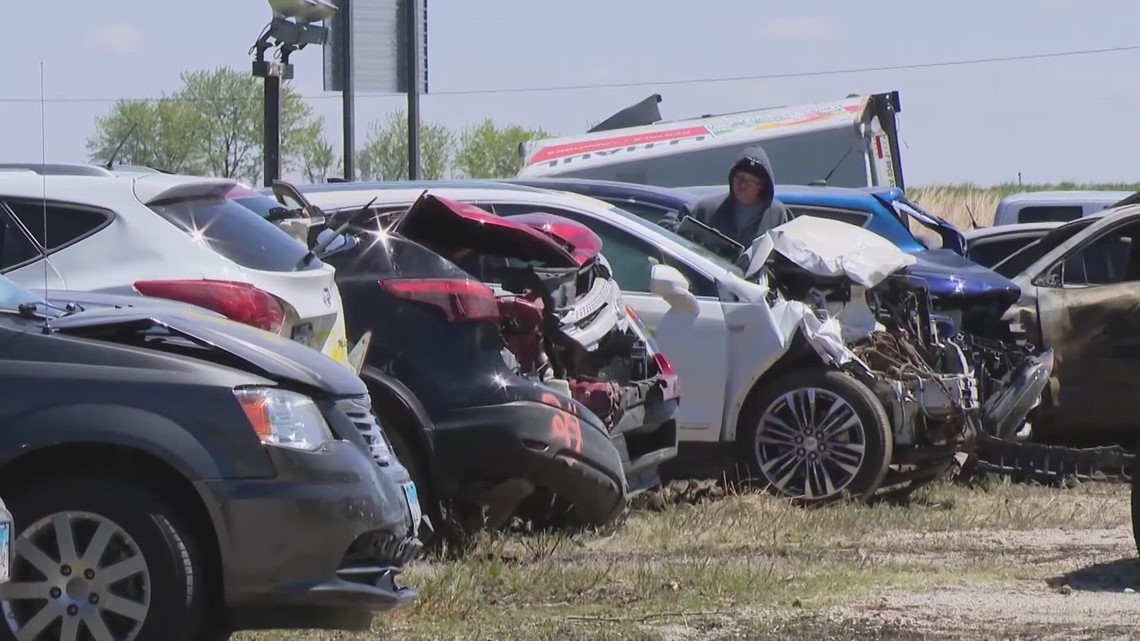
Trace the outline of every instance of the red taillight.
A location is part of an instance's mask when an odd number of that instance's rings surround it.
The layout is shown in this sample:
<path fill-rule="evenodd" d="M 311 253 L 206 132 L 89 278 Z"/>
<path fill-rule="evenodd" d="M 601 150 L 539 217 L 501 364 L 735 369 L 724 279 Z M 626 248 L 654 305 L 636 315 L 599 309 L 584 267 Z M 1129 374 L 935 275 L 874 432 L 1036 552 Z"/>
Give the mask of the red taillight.
<path fill-rule="evenodd" d="M 663 380 L 662 395 L 663 400 L 667 400 L 675 398 L 679 399 L 681 395 L 681 383 L 674 367 L 664 354 L 660 352 L 656 352 L 653 356 L 654 361 L 658 367 L 659 375 Z"/>
<path fill-rule="evenodd" d="M 210 280 L 150 280 L 134 282 L 134 288 L 143 295 L 181 301 L 215 311 L 232 320 L 279 334 L 284 323 L 285 311 L 281 302 L 271 294 L 246 283 Z"/>
<path fill-rule="evenodd" d="M 436 306 L 443 311 L 448 321 L 467 321 L 496 320 L 500 318 L 498 304 L 492 290 L 485 285 L 476 281 L 453 279 L 392 279 L 379 281 L 380 286 L 388 293 L 405 299 Z"/>

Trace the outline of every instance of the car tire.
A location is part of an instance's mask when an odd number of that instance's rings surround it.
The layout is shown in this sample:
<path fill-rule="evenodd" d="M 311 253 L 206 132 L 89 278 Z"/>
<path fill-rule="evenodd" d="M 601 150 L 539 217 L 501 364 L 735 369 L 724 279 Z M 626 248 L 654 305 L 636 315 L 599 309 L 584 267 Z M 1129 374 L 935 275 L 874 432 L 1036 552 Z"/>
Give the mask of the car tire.
<path fill-rule="evenodd" d="M 1131 487 L 1131 518 L 1134 543 L 1139 555 L 1140 553 L 1140 474 L 1134 461 L 1133 468 L 1129 470 Z M 1140 445 L 1134 450 L 1138 458 L 1140 458 Z"/>
<path fill-rule="evenodd" d="M 893 440 L 889 420 L 883 405 L 868 387 L 850 375 L 827 367 L 798 368 L 782 374 L 759 387 L 743 411 L 737 438 L 738 463 L 745 474 L 755 480 L 770 493 L 803 506 L 823 505 L 846 499 L 866 502 L 879 489 L 888 471 L 893 451 Z M 789 402 L 810 403 L 814 399 L 815 407 L 812 418 L 798 418 Z M 808 470 L 816 472 L 809 483 Z"/>
<path fill-rule="evenodd" d="M 133 628 L 137 640 L 166 639 L 173 641 L 196 639 L 206 617 L 206 587 L 210 584 L 204 557 L 193 530 L 173 504 L 139 482 L 110 476 L 86 475 L 23 480 L 4 493 L 14 521 L 12 574 L 10 582 L 0 585 L 0 602 L 6 623 L 0 625 L 0 640 L 16 640 L 15 630 L 50 619 L 35 639 L 84 639 L 84 627 L 93 638 L 129 638 Z M 69 530 L 74 552 L 60 554 L 60 541 L 67 543 Z M 100 624 L 111 632 L 111 636 L 89 633 Z"/>

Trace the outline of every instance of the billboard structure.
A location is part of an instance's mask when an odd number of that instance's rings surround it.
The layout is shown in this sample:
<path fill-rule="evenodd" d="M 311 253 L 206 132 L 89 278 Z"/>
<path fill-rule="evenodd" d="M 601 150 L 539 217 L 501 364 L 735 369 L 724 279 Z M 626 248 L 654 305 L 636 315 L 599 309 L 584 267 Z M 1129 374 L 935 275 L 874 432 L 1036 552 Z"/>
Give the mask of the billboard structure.
<path fill-rule="evenodd" d="M 329 35 L 324 47 L 324 91 L 341 92 L 343 88 L 344 47 L 342 42 L 345 26 L 340 16 L 348 15 L 351 22 L 351 64 L 353 79 L 351 91 L 370 93 L 409 93 L 408 70 L 408 56 L 412 49 L 408 44 L 407 11 L 415 11 L 418 30 L 416 35 L 417 81 L 415 93 L 428 94 L 427 33 L 427 0 L 331 0 L 338 8 L 338 16 L 329 21 Z M 343 10 L 351 3 L 350 11 Z"/>

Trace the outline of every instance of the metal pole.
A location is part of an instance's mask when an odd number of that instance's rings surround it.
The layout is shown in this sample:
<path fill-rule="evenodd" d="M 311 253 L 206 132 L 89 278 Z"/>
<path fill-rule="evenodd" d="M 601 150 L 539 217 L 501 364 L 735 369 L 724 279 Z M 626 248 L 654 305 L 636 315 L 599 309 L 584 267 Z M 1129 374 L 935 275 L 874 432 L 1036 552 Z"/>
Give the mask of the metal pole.
<path fill-rule="evenodd" d="M 420 0 L 404 0 L 406 8 L 406 59 L 407 77 L 408 157 L 408 180 L 420 180 L 419 92 L 418 81 L 419 69 L 418 14 L 417 7 Z"/>
<path fill-rule="evenodd" d="M 339 17 L 341 24 L 340 32 L 342 51 L 342 101 L 343 135 L 343 175 L 346 181 L 354 181 L 356 177 L 354 158 L 354 78 L 353 45 L 351 10 L 352 0 L 344 0 L 340 1 Z"/>
<path fill-rule="evenodd" d="M 280 154 L 280 130 L 281 114 L 280 93 L 281 77 L 274 73 L 269 73 L 264 78 L 264 166 L 263 170 L 264 178 L 264 186 L 271 187 L 274 181 L 280 178 L 281 167 Z"/>

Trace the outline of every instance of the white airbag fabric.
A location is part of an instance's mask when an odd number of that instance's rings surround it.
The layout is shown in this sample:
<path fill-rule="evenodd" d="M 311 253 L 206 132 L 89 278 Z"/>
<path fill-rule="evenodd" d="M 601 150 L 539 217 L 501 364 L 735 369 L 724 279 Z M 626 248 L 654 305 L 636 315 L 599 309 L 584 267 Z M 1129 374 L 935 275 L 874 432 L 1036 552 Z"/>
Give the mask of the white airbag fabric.
<path fill-rule="evenodd" d="M 777 251 L 798 266 L 815 275 L 827 277 L 846 276 L 855 283 L 870 288 L 883 281 L 888 275 L 915 263 L 915 258 L 901 250 L 891 242 L 875 233 L 845 222 L 804 215 L 777 227 L 755 240 L 751 248 L 750 273 L 754 266 L 762 265 L 771 251 Z"/>

